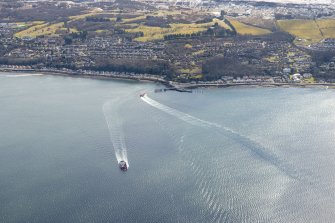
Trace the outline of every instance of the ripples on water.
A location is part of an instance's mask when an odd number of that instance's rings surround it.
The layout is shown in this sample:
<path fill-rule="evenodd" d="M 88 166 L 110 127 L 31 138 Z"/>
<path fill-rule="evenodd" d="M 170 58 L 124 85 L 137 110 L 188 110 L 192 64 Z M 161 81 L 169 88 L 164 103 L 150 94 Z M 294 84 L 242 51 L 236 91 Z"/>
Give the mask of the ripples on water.
<path fill-rule="evenodd" d="M 317 89 L 230 89 L 204 90 L 204 94 L 151 93 L 155 85 L 42 76 L 22 76 L 22 78 L 12 78 L 0 77 L 1 106 L 0 121 L 4 127 L 0 131 L 2 144 L 0 152 L 0 217 L 0 222 L 20 222 L 24 220 L 32 222 L 332 222 L 335 217 L 335 188 L 334 180 L 335 154 L 333 149 L 335 116 L 334 92 Z M 131 167 L 127 173 L 119 171 L 115 154 L 126 151 Z M 146 88 L 149 96 L 141 99 L 139 94 Z"/>
<path fill-rule="evenodd" d="M 200 199 L 197 204 L 202 204 L 204 207 L 201 212 L 204 215 L 198 221 L 221 222 L 252 222 L 259 221 L 263 222 L 274 221 L 278 221 L 283 217 L 280 212 L 271 206 L 282 200 L 289 199 L 285 193 L 287 188 L 297 186 L 305 188 L 305 192 L 309 191 L 314 198 L 314 193 L 319 194 L 318 186 L 321 182 L 316 182 L 315 177 L 299 165 L 291 163 L 290 157 L 282 157 L 272 148 L 268 148 L 257 141 L 256 137 L 248 136 L 234 130 L 224 125 L 203 120 L 160 103 L 148 97 L 144 97 L 143 100 L 155 108 L 191 125 L 188 130 L 181 131 L 180 128 L 171 130 L 171 124 L 169 119 L 165 122 L 160 119 L 157 121 L 162 129 L 170 129 L 166 132 L 173 138 L 180 138 L 180 142 L 178 147 L 178 151 L 187 166 L 185 168 L 190 169 L 196 180 L 193 182 Z M 245 173 L 241 167 L 236 165 L 230 161 L 235 158 L 230 153 L 226 154 L 225 148 L 235 148 L 240 153 L 236 154 L 236 163 L 246 165 Z M 249 153 L 241 157 L 241 149 Z M 297 209 L 291 218 L 294 219 L 298 215 Z M 235 166 L 238 171 L 232 170 L 230 166 Z M 299 210 L 303 215 L 307 215 L 304 210 Z M 256 160 L 250 160 L 250 155 L 252 155 Z M 302 216 L 302 219 L 308 219 L 308 217 Z M 226 160 L 226 155 L 230 158 Z M 294 192 L 291 196 L 295 196 Z M 262 162 L 255 162 L 258 160 Z"/>
<path fill-rule="evenodd" d="M 227 188 L 227 185 L 239 185 L 235 179 L 229 179 L 230 174 L 228 168 L 230 161 L 220 160 L 225 155 L 224 146 L 233 147 L 237 140 L 253 153 L 263 160 L 272 164 L 278 168 L 281 168 L 275 158 L 271 154 L 267 154 L 264 148 L 250 139 L 226 127 L 193 117 L 192 115 L 181 112 L 160 103 L 146 96 L 141 99 L 150 105 L 170 115 L 191 125 L 192 126 L 183 131 L 179 128 L 172 128 L 170 120 L 163 121 L 162 114 L 155 114 L 155 119 L 162 129 L 164 129 L 172 138 L 181 140 L 176 143 L 180 157 L 183 161 L 185 166 L 183 168 L 189 169 L 195 179 L 193 183 L 195 187 L 196 196 L 195 206 L 202 206 L 201 214 L 197 220 L 200 222 L 227 222 L 259 221 L 259 217 L 254 219 L 248 211 L 249 207 L 237 206 L 243 202 L 238 202 L 237 193 L 232 196 L 232 192 L 237 192 L 235 188 Z M 211 142 L 208 145 L 198 142 Z M 266 220 L 266 216 L 262 216 L 262 220 Z M 251 195 L 248 189 L 247 196 Z M 250 182 L 247 187 L 251 187 Z M 260 211 L 255 209 L 256 213 Z M 228 163 L 225 165 L 221 164 Z"/>

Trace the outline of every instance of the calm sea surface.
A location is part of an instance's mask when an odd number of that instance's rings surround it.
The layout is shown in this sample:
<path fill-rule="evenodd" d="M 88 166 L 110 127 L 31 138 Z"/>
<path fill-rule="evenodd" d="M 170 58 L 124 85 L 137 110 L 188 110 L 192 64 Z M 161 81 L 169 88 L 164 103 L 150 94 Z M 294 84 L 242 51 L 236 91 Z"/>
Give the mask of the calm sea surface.
<path fill-rule="evenodd" d="M 94 223 L 119 222 L 191 222 L 335 222 L 335 91 L 322 89 L 272 88 L 243 88 L 209 89 L 190 94 L 173 92 L 163 93 L 153 93 L 153 89 L 163 87 L 150 83 L 144 83 L 47 76 L 24 76 L 0 73 L 0 222 L 8 223 L 13 222 L 90 222 Z M 130 166 L 128 172 L 122 172 L 118 167 L 118 160 L 127 160 Z M 139 93 L 148 92 L 147 96 L 140 98 Z"/>

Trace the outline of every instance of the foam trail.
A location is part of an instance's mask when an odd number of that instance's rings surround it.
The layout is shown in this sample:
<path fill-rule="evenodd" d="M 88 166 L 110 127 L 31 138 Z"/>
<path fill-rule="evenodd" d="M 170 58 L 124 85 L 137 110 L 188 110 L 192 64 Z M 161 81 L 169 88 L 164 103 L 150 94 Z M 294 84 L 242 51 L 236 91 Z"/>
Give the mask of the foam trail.
<path fill-rule="evenodd" d="M 203 127 L 221 127 L 221 126 L 215 123 L 213 123 L 197 118 L 186 113 L 181 112 L 175 109 L 162 104 L 150 98 L 145 94 L 141 99 L 147 103 L 148 104 L 175 117 L 192 125 Z"/>
<path fill-rule="evenodd" d="M 110 134 L 111 141 L 113 145 L 113 147 L 115 151 L 115 155 L 118 162 L 122 160 L 126 161 L 129 168 L 129 163 L 127 155 L 127 148 L 125 143 L 125 139 L 123 131 L 123 123 L 121 117 L 119 116 L 117 108 L 118 108 L 120 104 L 118 100 L 113 100 L 115 101 L 109 101 L 103 104 L 103 111 L 107 124 Z"/>
<path fill-rule="evenodd" d="M 240 134 L 233 130 L 229 128 L 216 123 L 215 123 L 200 119 L 186 113 L 182 112 L 170 107 L 160 103 L 152 99 L 145 94 L 141 99 L 147 103 L 148 104 L 158 109 L 175 117 L 192 125 L 203 127 L 215 127 L 221 129 L 223 129 L 233 134 L 235 134 L 241 136 Z"/>
<path fill-rule="evenodd" d="M 175 117 L 192 125 L 202 127 L 206 127 L 208 128 L 213 127 L 219 130 L 223 130 L 228 133 L 229 136 L 236 141 L 241 144 L 248 148 L 252 153 L 258 157 L 274 166 L 281 171 L 291 178 L 298 180 L 299 178 L 295 170 L 284 165 L 283 161 L 279 159 L 276 155 L 271 153 L 265 148 L 257 142 L 249 137 L 241 134 L 227 127 L 214 123 L 200 119 L 186 113 L 184 113 L 175 109 L 160 103 L 152 99 L 145 94 L 141 99 L 148 104 L 162 111 Z"/>
<path fill-rule="evenodd" d="M 24 77 L 37 76 L 41 76 L 44 74 L 40 74 L 36 73 L 37 74 L 14 74 L 6 75 L 6 77 Z"/>

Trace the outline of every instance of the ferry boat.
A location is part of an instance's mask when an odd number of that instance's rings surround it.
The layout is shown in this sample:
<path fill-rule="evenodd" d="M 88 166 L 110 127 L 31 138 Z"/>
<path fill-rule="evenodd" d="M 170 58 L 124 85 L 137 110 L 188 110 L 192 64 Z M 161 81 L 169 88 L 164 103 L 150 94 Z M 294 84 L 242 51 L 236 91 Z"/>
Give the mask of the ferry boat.
<path fill-rule="evenodd" d="M 127 163 L 126 162 L 122 160 L 122 161 L 119 162 L 119 168 L 123 171 L 127 171 L 128 167 Z"/>

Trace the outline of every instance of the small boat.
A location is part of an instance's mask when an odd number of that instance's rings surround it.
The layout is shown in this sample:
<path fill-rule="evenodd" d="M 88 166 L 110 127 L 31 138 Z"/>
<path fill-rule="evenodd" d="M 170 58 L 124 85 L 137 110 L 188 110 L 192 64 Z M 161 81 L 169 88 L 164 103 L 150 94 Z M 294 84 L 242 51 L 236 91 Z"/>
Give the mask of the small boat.
<path fill-rule="evenodd" d="M 119 162 L 119 168 L 123 171 L 127 171 L 128 169 L 127 163 L 126 162 L 122 160 L 122 161 Z"/>
<path fill-rule="evenodd" d="M 141 94 L 140 93 L 140 97 L 143 97 L 147 94 L 145 93 Z"/>

